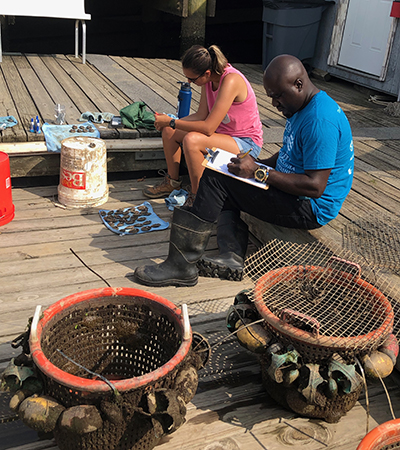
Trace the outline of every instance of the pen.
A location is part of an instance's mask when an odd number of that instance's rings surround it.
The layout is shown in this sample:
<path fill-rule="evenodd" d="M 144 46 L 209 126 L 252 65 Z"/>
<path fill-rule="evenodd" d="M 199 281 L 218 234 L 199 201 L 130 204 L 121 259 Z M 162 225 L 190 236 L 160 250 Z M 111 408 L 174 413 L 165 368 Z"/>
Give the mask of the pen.
<path fill-rule="evenodd" d="M 248 151 L 243 154 L 240 153 L 236 156 L 240 159 L 242 159 L 243 158 L 251 152 L 252 148 L 251 147 Z"/>

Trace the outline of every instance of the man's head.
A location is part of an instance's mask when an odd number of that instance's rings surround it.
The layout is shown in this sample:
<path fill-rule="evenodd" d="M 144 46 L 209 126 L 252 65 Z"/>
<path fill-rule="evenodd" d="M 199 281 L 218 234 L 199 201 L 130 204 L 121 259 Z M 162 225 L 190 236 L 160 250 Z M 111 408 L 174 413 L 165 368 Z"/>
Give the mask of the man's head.
<path fill-rule="evenodd" d="M 272 105 L 278 109 L 285 117 L 290 118 L 297 112 L 306 106 L 311 99 L 319 90 L 312 84 L 304 67 L 300 60 L 293 56 L 289 55 L 279 55 L 271 61 L 265 70 L 263 80 L 265 90 L 268 96 L 272 98 Z"/>

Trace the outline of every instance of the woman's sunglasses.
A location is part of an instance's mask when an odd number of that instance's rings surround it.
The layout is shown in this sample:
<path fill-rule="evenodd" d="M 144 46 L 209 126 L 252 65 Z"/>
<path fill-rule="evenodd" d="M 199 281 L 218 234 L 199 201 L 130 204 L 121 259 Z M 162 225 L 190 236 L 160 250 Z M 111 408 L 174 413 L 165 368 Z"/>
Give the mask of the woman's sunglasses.
<path fill-rule="evenodd" d="M 204 72 L 195 78 L 185 77 L 192 83 L 194 83 L 201 77 L 206 73 Z"/>

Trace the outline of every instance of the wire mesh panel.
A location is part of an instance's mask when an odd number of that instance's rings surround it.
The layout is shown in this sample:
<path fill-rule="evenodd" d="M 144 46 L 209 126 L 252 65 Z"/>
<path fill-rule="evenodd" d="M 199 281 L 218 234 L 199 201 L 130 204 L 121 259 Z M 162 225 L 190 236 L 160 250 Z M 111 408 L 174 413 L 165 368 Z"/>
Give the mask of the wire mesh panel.
<path fill-rule="evenodd" d="M 364 218 L 353 221 L 345 226 L 342 231 L 343 241 L 344 246 L 352 252 L 363 256 L 377 267 L 391 271 L 396 274 L 400 274 L 400 238 L 399 234 L 400 224 L 400 219 L 387 216 L 371 216 L 367 219 Z"/>
<path fill-rule="evenodd" d="M 375 349 L 382 343 L 393 330 L 394 316 L 390 300 L 397 294 L 388 279 L 375 268 L 365 263 L 364 259 L 342 249 L 331 250 L 319 242 L 303 244 L 295 244 L 274 240 L 246 260 L 245 276 L 254 282 L 253 299 L 259 312 L 272 332 L 287 344 L 293 344 L 307 361 L 319 361 L 327 359 L 337 352 L 346 360 L 351 361 L 356 354 L 363 354 Z"/>

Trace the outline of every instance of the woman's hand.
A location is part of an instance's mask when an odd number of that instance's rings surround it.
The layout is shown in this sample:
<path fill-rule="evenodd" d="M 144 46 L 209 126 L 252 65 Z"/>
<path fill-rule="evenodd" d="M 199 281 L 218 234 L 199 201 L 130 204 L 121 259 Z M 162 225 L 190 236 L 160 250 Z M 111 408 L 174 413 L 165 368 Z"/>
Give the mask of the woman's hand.
<path fill-rule="evenodd" d="M 231 163 L 227 164 L 228 171 L 232 173 L 237 176 L 244 178 L 254 178 L 254 173 L 258 166 L 254 161 L 253 156 L 247 155 L 241 158 L 237 157 L 231 158 Z"/>
<path fill-rule="evenodd" d="M 154 122 L 155 128 L 159 131 L 160 131 L 164 128 L 170 125 L 171 117 L 166 114 L 163 114 L 155 113 L 155 124 Z"/>

